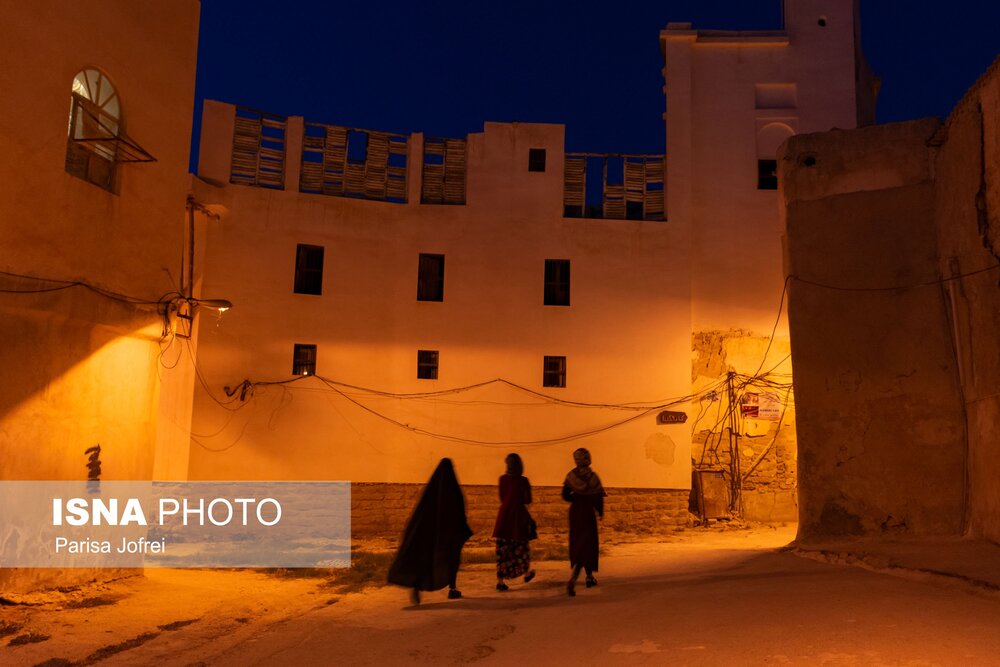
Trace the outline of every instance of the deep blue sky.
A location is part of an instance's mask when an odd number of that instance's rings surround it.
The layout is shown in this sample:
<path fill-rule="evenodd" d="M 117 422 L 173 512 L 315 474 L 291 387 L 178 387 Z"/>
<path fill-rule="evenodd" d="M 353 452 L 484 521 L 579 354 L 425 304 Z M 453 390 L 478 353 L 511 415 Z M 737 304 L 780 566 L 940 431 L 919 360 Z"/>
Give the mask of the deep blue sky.
<path fill-rule="evenodd" d="M 279 3 L 250 0 L 202 0 L 195 127 L 204 97 L 236 103 L 284 115 L 302 115 L 311 120 L 371 129 L 458 137 L 481 129 L 483 121 L 535 121 L 567 124 L 567 148 L 578 151 L 659 153 L 664 150 L 662 78 L 658 34 L 668 21 L 692 21 L 695 28 L 750 29 L 778 28 L 779 0 L 680 0 L 597 2 L 593 0 L 508 0 L 492 3 L 471 0 L 353 1 L 289 0 Z M 880 122 L 946 114 L 1000 51 L 1000 4 L 992 0 L 926 1 L 862 0 L 862 34 L 865 54 L 883 83 L 878 114 Z"/>

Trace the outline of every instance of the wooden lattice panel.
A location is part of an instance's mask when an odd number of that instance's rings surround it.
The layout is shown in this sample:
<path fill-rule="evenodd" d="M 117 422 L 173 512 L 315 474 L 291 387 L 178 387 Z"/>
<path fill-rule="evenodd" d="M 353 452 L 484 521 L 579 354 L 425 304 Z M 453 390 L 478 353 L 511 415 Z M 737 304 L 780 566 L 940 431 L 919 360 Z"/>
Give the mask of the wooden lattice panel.
<path fill-rule="evenodd" d="M 564 174 L 564 206 L 582 214 L 585 203 L 586 177 L 586 157 L 566 155 L 565 159 Z"/>
<path fill-rule="evenodd" d="M 281 189 L 284 183 L 285 141 L 286 120 L 282 117 L 274 116 L 239 107 L 235 111 L 234 136 L 230 182 L 238 184 Z"/>
<path fill-rule="evenodd" d="M 564 215 L 568 217 L 584 217 L 614 219 L 663 220 L 665 215 L 664 172 L 664 157 L 660 155 L 624 155 L 577 153 L 567 153 L 565 157 L 564 176 Z M 588 201 L 587 185 L 588 178 L 599 178 L 601 183 L 600 200 Z M 592 191 L 591 200 L 596 195 Z"/>
<path fill-rule="evenodd" d="M 300 191 L 335 196 L 345 196 L 402 203 L 406 201 L 406 159 L 408 152 L 406 136 L 384 132 L 352 129 L 347 127 L 312 123 L 305 123 Z M 366 141 L 364 158 L 351 160 L 348 155 L 350 142 Z M 396 164 L 391 164 L 394 155 Z"/>
<path fill-rule="evenodd" d="M 645 168 L 644 161 L 633 158 L 626 158 L 624 161 L 624 197 L 626 202 L 642 202 L 645 190 Z"/>
<path fill-rule="evenodd" d="M 451 204 L 458 205 L 465 204 L 467 160 L 467 140 L 427 138 L 424 145 L 424 158 L 421 197 L 422 203 L 433 204 Z"/>

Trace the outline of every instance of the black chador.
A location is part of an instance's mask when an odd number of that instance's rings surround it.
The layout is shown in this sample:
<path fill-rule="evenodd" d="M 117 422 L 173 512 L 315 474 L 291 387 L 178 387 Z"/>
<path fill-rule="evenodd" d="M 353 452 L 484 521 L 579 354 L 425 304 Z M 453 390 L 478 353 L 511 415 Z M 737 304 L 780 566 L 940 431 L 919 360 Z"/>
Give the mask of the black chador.
<path fill-rule="evenodd" d="M 419 591 L 433 591 L 449 586 L 449 598 L 462 597 L 455 585 L 463 546 L 472 534 L 466 519 L 464 498 L 450 459 L 441 459 L 405 529 L 397 555 L 389 571 L 388 582 L 413 589 L 414 603 L 419 602 Z"/>

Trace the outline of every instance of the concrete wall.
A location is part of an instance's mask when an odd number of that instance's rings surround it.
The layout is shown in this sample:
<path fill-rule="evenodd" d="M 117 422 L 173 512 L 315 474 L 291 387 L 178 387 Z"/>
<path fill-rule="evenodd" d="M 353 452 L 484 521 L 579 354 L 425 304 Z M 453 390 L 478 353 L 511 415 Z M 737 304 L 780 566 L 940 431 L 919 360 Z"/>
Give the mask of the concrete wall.
<path fill-rule="evenodd" d="M 786 269 L 794 277 L 789 285 L 789 313 L 795 368 L 799 448 L 800 540 L 819 539 L 828 535 L 955 534 L 962 530 L 965 465 L 964 417 L 944 293 L 938 282 L 938 253 L 931 141 L 939 127 L 935 118 L 845 132 L 833 132 L 792 137 L 786 144 L 780 160 L 788 254 Z"/>
<path fill-rule="evenodd" d="M 0 282 L 7 293 L 0 294 L 0 361 L 5 382 L 0 390 L 0 479 L 86 479 L 87 447 L 100 443 L 104 479 L 148 479 L 154 472 L 154 451 L 185 452 L 188 441 L 187 424 L 165 429 L 163 420 L 176 419 L 175 406 L 190 400 L 190 384 L 160 381 L 173 373 L 159 363 L 177 348 L 161 357 L 163 320 L 155 305 L 135 306 L 106 298 L 80 287 L 50 292 L 30 292 L 57 285 L 37 279 L 83 281 L 100 288 L 153 301 L 179 287 L 197 39 L 199 3 L 195 0 L 149 5 L 118 0 L 74 4 L 50 0 L 27 3 L 1 1 L 0 85 L 10 92 L 0 110 L 0 181 L 5 185 L 0 211 Z M 124 129 L 158 160 L 149 164 L 121 165 L 115 194 L 71 175 L 65 170 L 71 91 L 74 75 L 86 68 L 99 68 L 119 92 Z M 0 572 L 0 589 L 21 584 L 37 573 Z M 94 572 L 58 573 L 63 586 L 74 578 L 93 578 Z"/>
<path fill-rule="evenodd" d="M 467 203 L 456 207 L 419 204 L 422 155 L 411 147 L 409 166 L 410 200 L 402 204 L 300 193 L 292 175 L 282 191 L 224 184 L 199 197 L 227 208 L 230 215 L 208 227 L 204 291 L 233 301 L 234 310 L 200 332 L 199 363 L 208 387 L 196 390 L 190 474 L 192 479 L 347 479 L 357 482 L 424 483 L 439 458 L 451 457 L 464 484 L 494 484 L 509 450 L 521 452 L 534 484 L 560 486 L 577 446 L 589 447 L 606 487 L 686 489 L 689 485 L 690 431 L 684 424 L 657 425 L 654 412 L 562 405 L 499 383 L 465 392 L 417 398 L 381 396 L 341 386 L 337 390 L 314 377 L 257 388 L 250 401 L 230 403 L 223 390 L 247 378 L 256 381 L 291 381 L 293 344 L 318 344 L 317 375 L 351 385 L 404 394 L 446 390 L 500 378 L 561 400 L 610 404 L 684 397 L 690 390 L 690 313 L 684 237 L 666 222 L 562 219 L 563 127 L 552 125 L 487 123 L 482 134 L 470 135 Z M 199 175 L 208 182 L 223 183 L 228 176 L 233 106 L 207 103 Z M 295 251 L 300 242 L 326 248 L 322 296 L 293 294 Z M 444 302 L 416 301 L 418 253 L 445 254 Z M 544 259 L 571 260 L 571 306 L 543 306 Z M 543 356 L 567 356 L 566 388 L 542 387 Z M 420 348 L 440 351 L 438 380 L 416 379 L 416 356 Z M 547 170 L 541 173 L 527 171 L 529 147 L 547 149 Z M 289 140 L 288 166 L 300 162 L 293 134 Z M 550 441 L 590 431 L 595 435 L 567 441 Z M 636 420 L 617 428 L 604 428 L 635 416 Z M 539 444 L 483 444 L 492 443 L 547 441 Z"/>

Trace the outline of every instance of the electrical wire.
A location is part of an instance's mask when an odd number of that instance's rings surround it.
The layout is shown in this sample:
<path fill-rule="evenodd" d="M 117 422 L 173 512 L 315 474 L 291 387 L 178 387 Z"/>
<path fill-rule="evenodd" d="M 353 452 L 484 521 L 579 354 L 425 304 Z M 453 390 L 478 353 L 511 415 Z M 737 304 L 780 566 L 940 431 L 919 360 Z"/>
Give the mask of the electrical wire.
<path fill-rule="evenodd" d="M 254 387 L 292 384 L 313 377 L 320 379 L 326 385 L 337 388 L 346 396 L 350 395 L 341 389 L 347 388 L 370 395 L 396 399 L 425 399 L 466 392 L 494 384 L 502 384 L 539 398 L 546 402 L 571 407 L 598 409 L 612 409 L 642 412 L 658 409 L 662 409 L 693 400 L 708 391 L 719 388 L 725 380 L 720 380 L 698 392 L 680 397 L 650 401 L 639 401 L 623 403 L 602 403 L 566 400 L 536 391 L 503 378 L 495 379 L 458 387 L 430 392 L 395 393 L 356 385 L 317 375 L 305 375 L 278 381 L 257 381 L 246 379 L 228 390 L 226 395 L 233 397 L 237 392 L 250 393 Z M 506 402 L 496 402 L 503 405 L 512 405 Z"/>
<path fill-rule="evenodd" d="M 798 275 L 792 274 L 786 277 L 786 285 L 788 280 L 794 280 L 798 282 L 830 290 L 854 292 L 887 292 L 914 289 L 924 287 L 935 286 L 1000 269 L 1000 263 L 993 266 L 951 276 L 906 285 L 879 287 L 851 287 L 832 285 L 802 278 Z"/>
<path fill-rule="evenodd" d="M 660 408 L 650 408 L 620 421 L 589 430 L 552 438 L 547 438 L 532 440 L 500 440 L 494 441 L 460 437 L 439 433 L 404 423 L 369 407 L 345 394 L 335 386 L 330 384 L 331 389 L 361 409 L 393 425 L 418 434 L 441 440 L 477 446 L 490 447 L 525 446 L 544 446 L 567 442 L 608 431 L 636 420 Z M 316 376 L 319 380 L 324 381 L 322 377 Z"/>
<path fill-rule="evenodd" d="M 33 289 L 10 289 L 0 288 L 0 293 L 23 294 L 33 294 L 55 292 L 80 287 L 106 298 L 120 302 L 135 305 L 153 305 L 162 304 L 168 301 L 167 297 L 182 296 L 179 292 L 171 291 L 163 294 L 160 298 L 153 300 L 128 295 L 102 288 L 85 281 L 75 280 L 67 280 L 39 277 L 4 271 L 0 271 L 0 275 L 20 279 L 37 281 L 43 283 L 53 283 L 55 286 Z"/>
<path fill-rule="evenodd" d="M 775 334 L 779 323 L 780 322 L 788 286 L 791 276 L 787 276 L 783 284 L 783 287 L 779 302 L 778 312 L 768 340 L 767 346 L 760 364 L 753 375 L 755 376 L 759 374 L 765 363 L 769 352 L 773 343 Z"/>
<path fill-rule="evenodd" d="M 344 383 L 318 375 L 297 377 L 279 381 L 253 381 L 246 379 L 234 387 L 227 387 L 226 393 L 230 400 L 226 402 L 219 401 L 211 392 L 192 355 L 192 362 L 199 380 L 209 397 L 226 410 L 233 412 L 239 409 L 230 406 L 235 401 L 245 404 L 254 401 L 256 387 L 279 386 L 285 390 L 292 384 L 313 377 L 333 392 L 368 413 L 398 427 L 417 434 L 446 441 L 486 447 L 518 446 L 543 446 L 562 443 L 602 433 L 624 425 L 662 409 L 686 403 L 717 391 L 723 381 L 711 385 L 696 393 L 673 399 L 667 399 L 654 405 L 639 407 L 635 404 L 610 404 L 592 403 L 559 399 L 528 389 L 529 393 L 554 403 L 572 407 L 618 409 L 623 405 L 637 413 L 628 418 L 587 430 L 554 437 L 526 440 L 486 440 L 441 433 L 404 423 L 365 404 L 341 388 L 348 387 L 363 392 L 367 395 L 405 399 L 425 398 L 429 395 L 437 396 L 465 391 L 499 382 L 520 389 L 520 385 L 500 378 L 463 387 L 433 392 L 409 393 L 398 393 L 386 392 Z M 201 443 L 197 443 L 207 449 L 212 450 Z"/>

